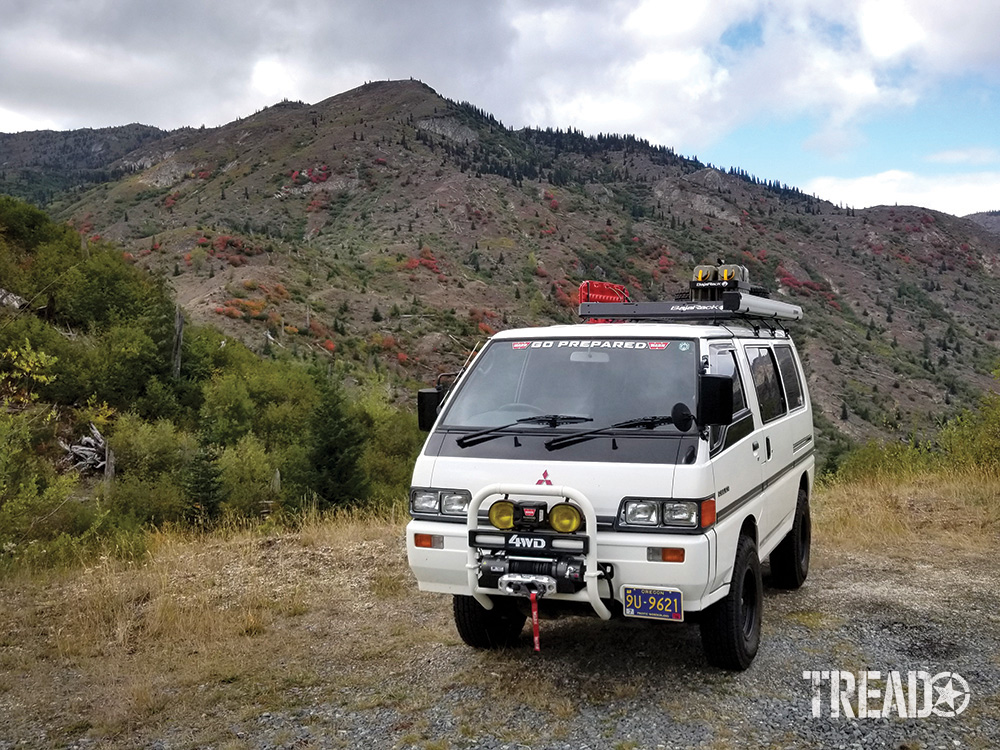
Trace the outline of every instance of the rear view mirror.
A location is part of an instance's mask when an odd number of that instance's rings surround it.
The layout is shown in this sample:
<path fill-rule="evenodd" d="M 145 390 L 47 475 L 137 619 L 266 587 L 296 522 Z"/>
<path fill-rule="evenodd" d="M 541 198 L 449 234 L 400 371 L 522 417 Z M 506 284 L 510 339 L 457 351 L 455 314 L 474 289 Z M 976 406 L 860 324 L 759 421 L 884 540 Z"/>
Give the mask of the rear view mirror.
<path fill-rule="evenodd" d="M 436 420 L 439 408 L 443 399 L 444 391 L 437 388 L 419 389 L 417 406 L 418 418 L 418 426 L 421 431 L 429 432 L 432 428 Z"/>
<path fill-rule="evenodd" d="M 732 422 L 733 412 L 733 382 L 731 377 L 722 375 L 702 375 L 699 379 L 698 418 L 698 424 L 702 426 L 721 425 L 727 425 Z"/>

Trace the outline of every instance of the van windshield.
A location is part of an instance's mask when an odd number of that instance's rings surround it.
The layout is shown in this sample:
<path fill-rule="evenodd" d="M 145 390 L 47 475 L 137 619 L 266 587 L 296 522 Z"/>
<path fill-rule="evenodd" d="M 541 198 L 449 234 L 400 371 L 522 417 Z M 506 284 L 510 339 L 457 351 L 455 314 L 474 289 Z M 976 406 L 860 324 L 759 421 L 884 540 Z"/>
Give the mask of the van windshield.
<path fill-rule="evenodd" d="M 684 403 L 694 410 L 697 379 L 697 348 L 694 341 L 678 339 L 546 339 L 529 341 L 495 340 L 476 358 L 471 370 L 451 400 L 441 422 L 444 427 L 486 428 L 515 423 L 519 420 L 540 415 L 555 415 L 558 419 L 526 421 L 522 426 L 528 430 L 543 428 L 578 431 L 582 426 L 572 417 L 585 418 L 597 426 L 657 415 L 668 415 L 675 404 Z"/>

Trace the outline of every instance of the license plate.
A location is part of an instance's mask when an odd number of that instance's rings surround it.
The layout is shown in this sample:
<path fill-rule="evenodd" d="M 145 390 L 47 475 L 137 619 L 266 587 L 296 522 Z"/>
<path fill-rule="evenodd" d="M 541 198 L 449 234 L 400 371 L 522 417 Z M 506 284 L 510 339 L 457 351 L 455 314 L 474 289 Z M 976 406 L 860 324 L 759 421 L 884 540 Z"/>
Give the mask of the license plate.
<path fill-rule="evenodd" d="M 683 621 L 682 596 L 682 591 L 672 589 L 648 587 L 622 586 L 621 596 L 626 616 L 659 620 L 678 621 Z"/>

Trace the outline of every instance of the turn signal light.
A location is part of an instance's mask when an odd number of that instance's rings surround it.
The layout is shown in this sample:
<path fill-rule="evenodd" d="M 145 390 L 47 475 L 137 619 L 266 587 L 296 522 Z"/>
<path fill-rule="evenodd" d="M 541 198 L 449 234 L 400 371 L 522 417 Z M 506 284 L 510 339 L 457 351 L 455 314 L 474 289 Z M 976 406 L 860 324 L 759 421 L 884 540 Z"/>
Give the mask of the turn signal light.
<path fill-rule="evenodd" d="M 421 533 L 416 533 L 414 536 L 414 546 L 418 548 L 443 549 L 443 536 Z"/>
<path fill-rule="evenodd" d="M 664 562 L 683 563 L 685 560 L 685 548 L 647 548 L 647 560 L 650 562 Z"/>
<path fill-rule="evenodd" d="M 491 524 L 497 529 L 506 530 L 512 529 L 514 524 L 514 505 L 511 501 L 502 500 L 494 503 L 490 507 L 488 516 Z"/>
<path fill-rule="evenodd" d="M 716 502 L 714 498 L 706 500 L 701 503 L 701 528 L 707 528 L 713 525 L 716 521 Z"/>
<path fill-rule="evenodd" d="M 582 523 L 582 519 L 580 511 L 576 506 L 568 502 L 564 502 L 556 505 L 549 511 L 549 524 L 556 531 L 562 533 L 571 533 L 579 529 Z"/>

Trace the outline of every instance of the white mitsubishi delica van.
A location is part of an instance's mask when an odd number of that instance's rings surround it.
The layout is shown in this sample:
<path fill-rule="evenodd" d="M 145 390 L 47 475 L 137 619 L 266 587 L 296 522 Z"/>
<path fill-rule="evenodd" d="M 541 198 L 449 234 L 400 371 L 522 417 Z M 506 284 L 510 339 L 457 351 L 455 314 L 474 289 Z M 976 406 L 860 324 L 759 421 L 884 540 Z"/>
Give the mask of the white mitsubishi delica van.
<path fill-rule="evenodd" d="M 604 619 L 621 616 L 673 622 L 698 620 L 707 661 L 727 669 L 747 669 L 759 648 L 763 604 L 761 562 L 769 558 L 773 585 L 793 589 L 801 586 L 808 572 L 811 535 L 809 503 L 815 467 L 812 413 L 801 364 L 784 322 L 801 318 L 801 308 L 767 298 L 749 285 L 745 267 L 698 266 L 686 301 L 630 303 L 623 287 L 594 281 L 582 284 L 580 314 L 590 323 L 504 331 L 494 335 L 448 390 L 432 388 L 420 392 L 420 425 L 431 432 L 415 465 L 406 538 L 409 563 L 421 590 L 452 594 L 455 622 L 461 638 L 472 647 L 491 648 L 513 645 L 530 616 L 537 650 L 539 616 L 592 613 Z"/>

